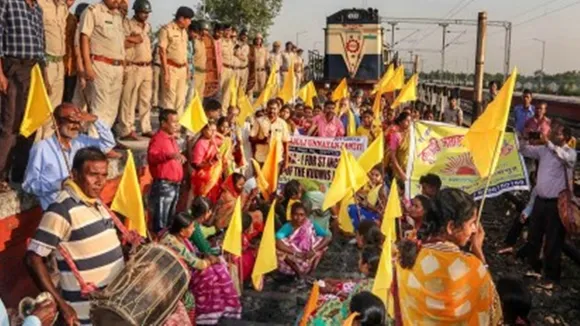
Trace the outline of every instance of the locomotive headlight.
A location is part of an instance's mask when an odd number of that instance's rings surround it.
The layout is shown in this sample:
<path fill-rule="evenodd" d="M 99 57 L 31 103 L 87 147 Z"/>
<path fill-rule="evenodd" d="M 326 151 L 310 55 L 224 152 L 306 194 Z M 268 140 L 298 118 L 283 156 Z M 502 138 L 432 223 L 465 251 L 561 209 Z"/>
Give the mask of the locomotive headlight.
<path fill-rule="evenodd" d="M 360 18 L 360 14 L 358 12 L 354 11 L 352 12 L 351 12 L 347 14 L 347 18 L 350 20 L 358 20 Z"/>

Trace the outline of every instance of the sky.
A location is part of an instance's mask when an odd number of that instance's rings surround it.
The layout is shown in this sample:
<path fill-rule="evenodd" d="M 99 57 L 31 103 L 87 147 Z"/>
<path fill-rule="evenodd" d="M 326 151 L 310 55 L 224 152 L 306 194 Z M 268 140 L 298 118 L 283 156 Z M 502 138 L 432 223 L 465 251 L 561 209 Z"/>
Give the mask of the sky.
<path fill-rule="evenodd" d="M 282 9 L 270 30 L 268 41 L 295 41 L 299 32 L 298 46 L 306 50 L 316 49 L 320 51 L 324 49 L 324 29 L 326 17 L 342 9 L 357 7 L 378 9 L 381 16 L 401 18 L 432 18 L 477 19 L 477 12 L 487 11 L 488 20 L 501 21 L 511 21 L 515 27 L 512 36 L 512 48 L 511 65 L 516 65 L 521 73 L 530 74 L 541 68 L 542 54 L 542 43 L 533 39 L 546 40 L 544 71 L 549 74 L 572 70 L 580 70 L 580 59 L 580 0 L 284 0 Z M 476 27 L 456 25 L 448 27 L 447 42 L 458 39 L 446 49 L 446 70 L 457 72 L 465 72 L 473 69 L 475 62 Z M 440 50 L 442 41 L 441 27 L 430 25 L 420 25 L 400 24 L 395 36 L 396 40 L 403 40 L 396 46 L 402 49 L 415 49 Z M 486 49 L 485 71 L 490 73 L 503 72 L 504 42 L 504 28 L 489 28 Z M 195 6 L 200 0 L 152 0 L 153 12 L 151 19 L 152 26 L 158 26 L 169 21 L 177 8 L 185 4 Z M 438 70 L 441 65 L 441 53 L 419 53 L 423 71 Z M 401 52 L 400 56 L 406 59 L 410 56 L 409 52 Z M 390 32 L 386 32 L 388 40 L 390 42 Z"/>

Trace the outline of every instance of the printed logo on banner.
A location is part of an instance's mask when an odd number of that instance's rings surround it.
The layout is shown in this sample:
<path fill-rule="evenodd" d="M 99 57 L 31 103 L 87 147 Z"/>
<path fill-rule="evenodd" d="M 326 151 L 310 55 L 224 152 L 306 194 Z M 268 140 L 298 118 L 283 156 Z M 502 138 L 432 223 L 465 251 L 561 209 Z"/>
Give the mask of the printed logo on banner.
<path fill-rule="evenodd" d="M 442 180 L 444 187 L 453 187 L 462 189 L 480 199 L 485 185 L 485 180 L 479 177 L 470 152 L 461 143 L 468 129 L 445 124 L 421 121 L 414 123 L 410 133 L 411 138 L 410 143 L 409 164 L 407 168 L 407 175 L 411 177 L 406 183 L 406 195 L 411 198 L 420 193 L 419 180 L 421 176 L 430 173 L 438 175 Z M 517 139 L 513 133 L 507 133 L 502 146 L 499 165 L 492 179 L 487 197 L 494 197 L 506 192 L 516 190 L 529 190 L 529 182 L 525 165 L 523 159 L 517 150 Z"/>

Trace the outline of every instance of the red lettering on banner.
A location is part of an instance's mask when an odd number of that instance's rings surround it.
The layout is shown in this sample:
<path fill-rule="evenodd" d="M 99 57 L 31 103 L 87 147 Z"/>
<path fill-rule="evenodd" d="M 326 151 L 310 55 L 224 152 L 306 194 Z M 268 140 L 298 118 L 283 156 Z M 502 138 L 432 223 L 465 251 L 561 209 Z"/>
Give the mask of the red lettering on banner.
<path fill-rule="evenodd" d="M 435 138 L 431 138 L 429 141 L 429 146 L 426 148 L 419 154 L 419 158 L 423 161 L 428 163 L 431 164 L 435 163 L 436 157 L 436 156 L 441 150 L 439 144 Z"/>
<path fill-rule="evenodd" d="M 462 135 L 453 135 L 455 136 L 451 136 L 443 138 L 441 140 L 442 143 L 445 148 L 450 148 L 459 147 L 461 144 L 462 139 L 463 141 L 464 136 Z"/>

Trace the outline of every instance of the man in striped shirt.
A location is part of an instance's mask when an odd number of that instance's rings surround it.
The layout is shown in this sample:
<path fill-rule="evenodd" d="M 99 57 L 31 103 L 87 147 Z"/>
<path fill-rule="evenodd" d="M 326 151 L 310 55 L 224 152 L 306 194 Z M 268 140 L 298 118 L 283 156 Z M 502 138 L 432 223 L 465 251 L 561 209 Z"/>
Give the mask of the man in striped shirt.
<path fill-rule="evenodd" d="M 72 169 L 72 178 L 63 183 L 63 190 L 52 205 L 45 211 L 35 235 L 29 244 L 26 260 L 32 271 L 32 276 L 41 290 L 51 293 L 55 299 L 62 317 L 67 325 L 72 325 L 78 322 L 83 325 L 90 325 L 90 301 L 82 296 L 79 283 L 71 272 L 71 268 L 65 261 L 60 251 L 56 251 L 57 264 L 60 275 L 60 292 L 53 283 L 46 265 L 46 257 L 60 247 L 66 249 L 84 281 L 95 285 L 100 289 L 104 288 L 120 273 L 124 266 L 123 251 L 112 218 L 99 198 L 107 179 L 108 162 L 106 156 L 98 148 L 88 147 L 78 151 L 74 158 Z"/>

